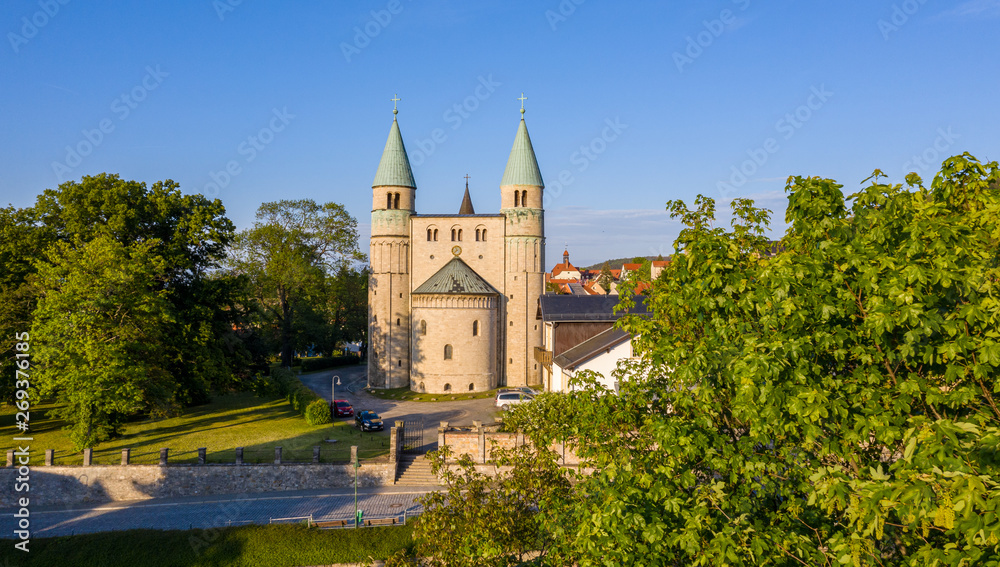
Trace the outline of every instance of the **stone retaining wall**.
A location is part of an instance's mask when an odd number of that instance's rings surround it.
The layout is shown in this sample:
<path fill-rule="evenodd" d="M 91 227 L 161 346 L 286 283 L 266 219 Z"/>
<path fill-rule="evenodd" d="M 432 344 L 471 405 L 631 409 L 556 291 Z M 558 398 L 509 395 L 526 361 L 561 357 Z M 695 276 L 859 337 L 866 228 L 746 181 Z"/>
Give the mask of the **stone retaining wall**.
<path fill-rule="evenodd" d="M 0 491 L 0 508 L 15 507 L 17 497 L 29 497 L 33 506 L 49 506 L 158 498 L 318 489 L 354 486 L 354 467 L 350 464 L 266 464 L 262 465 L 186 465 L 70 466 L 35 466 L 30 469 L 29 492 Z M 362 462 L 358 471 L 359 487 L 393 485 L 396 463 L 384 462 Z M 13 488 L 18 472 L 17 468 L 1 468 L 0 485 Z"/>
<path fill-rule="evenodd" d="M 451 449 L 453 460 L 457 460 L 461 455 L 466 454 L 470 455 L 475 463 L 484 464 L 492 461 L 492 453 L 494 449 L 511 449 L 531 443 L 522 434 L 493 431 L 488 431 L 486 427 L 479 423 L 474 424 L 473 429 L 459 429 L 448 426 L 447 422 L 442 422 L 438 430 L 438 448 L 447 446 Z M 580 465 L 580 459 L 573 449 L 571 443 L 554 442 L 549 448 L 560 456 L 559 464 L 566 466 L 576 466 Z"/>

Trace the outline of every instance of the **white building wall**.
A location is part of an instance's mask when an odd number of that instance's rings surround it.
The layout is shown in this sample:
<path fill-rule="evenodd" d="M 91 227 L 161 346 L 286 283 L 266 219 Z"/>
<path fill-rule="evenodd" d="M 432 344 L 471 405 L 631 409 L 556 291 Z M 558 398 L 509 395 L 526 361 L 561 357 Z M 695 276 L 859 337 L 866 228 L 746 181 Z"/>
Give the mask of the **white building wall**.
<path fill-rule="evenodd" d="M 573 370 L 564 369 L 553 361 L 552 391 L 570 392 L 569 381 L 577 372 L 584 370 L 591 370 L 603 377 L 598 380 L 603 386 L 613 391 L 617 391 L 612 373 L 617 367 L 619 361 L 631 358 L 633 354 L 631 340 L 627 340 L 607 351 L 602 352 L 578 366 Z"/>

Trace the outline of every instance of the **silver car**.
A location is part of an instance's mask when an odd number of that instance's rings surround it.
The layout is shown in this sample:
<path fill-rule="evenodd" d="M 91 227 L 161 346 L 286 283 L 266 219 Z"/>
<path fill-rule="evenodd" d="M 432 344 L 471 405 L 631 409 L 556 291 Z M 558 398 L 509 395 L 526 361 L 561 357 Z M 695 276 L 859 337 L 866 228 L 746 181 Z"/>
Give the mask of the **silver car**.
<path fill-rule="evenodd" d="M 534 396 L 520 391 L 506 390 L 508 391 L 499 391 L 496 396 L 495 401 L 495 406 L 505 411 L 514 405 L 526 403 L 534 400 Z"/>

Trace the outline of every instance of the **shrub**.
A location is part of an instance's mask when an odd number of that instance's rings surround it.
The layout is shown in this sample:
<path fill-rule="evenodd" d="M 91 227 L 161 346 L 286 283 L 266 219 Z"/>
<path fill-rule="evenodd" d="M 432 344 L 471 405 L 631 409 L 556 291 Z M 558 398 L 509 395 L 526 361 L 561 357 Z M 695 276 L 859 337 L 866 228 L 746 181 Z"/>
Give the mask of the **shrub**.
<path fill-rule="evenodd" d="M 360 363 L 361 359 L 358 355 L 351 354 L 342 356 L 326 357 L 303 359 L 301 363 L 301 368 L 302 372 L 310 372 L 330 368 L 351 365 Z"/>
<path fill-rule="evenodd" d="M 308 404 L 305 411 L 305 420 L 310 425 L 319 425 L 331 422 L 331 413 L 329 403 L 321 399 L 317 399 Z"/>

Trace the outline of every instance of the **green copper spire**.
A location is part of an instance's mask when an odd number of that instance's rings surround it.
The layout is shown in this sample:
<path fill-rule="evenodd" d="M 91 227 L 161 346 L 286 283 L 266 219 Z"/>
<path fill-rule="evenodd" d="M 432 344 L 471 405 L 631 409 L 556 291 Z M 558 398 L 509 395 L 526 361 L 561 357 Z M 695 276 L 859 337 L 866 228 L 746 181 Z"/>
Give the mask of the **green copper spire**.
<path fill-rule="evenodd" d="M 521 108 L 522 117 L 500 186 L 517 185 L 526 185 L 544 187 L 544 185 L 523 116 L 524 109 Z"/>
<path fill-rule="evenodd" d="M 416 185 L 398 125 L 395 116 L 372 187 L 383 186 L 391 186 L 408 187 L 416 189 Z"/>

